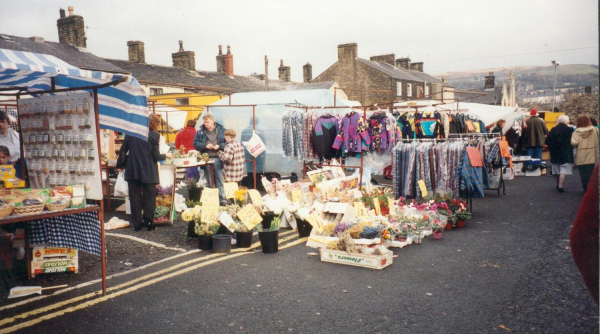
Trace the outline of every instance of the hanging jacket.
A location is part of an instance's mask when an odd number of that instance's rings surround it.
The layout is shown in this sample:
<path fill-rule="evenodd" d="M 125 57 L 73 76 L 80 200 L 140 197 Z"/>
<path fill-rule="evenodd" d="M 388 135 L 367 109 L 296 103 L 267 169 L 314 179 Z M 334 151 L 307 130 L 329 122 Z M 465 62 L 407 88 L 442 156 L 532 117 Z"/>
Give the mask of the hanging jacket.
<path fill-rule="evenodd" d="M 377 151 L 379 152 L 386 151 L 389 145 L 390 140 L 388 130 L 388 126 L 387 117 L 384 112 L 375 112 L 369 119 L 368 123 L 369 125 L 369 134 L 371 141 L 371 151 Z"/>
<path fill-rule="evenodd" d="M 416 134 L 417 138 L 437 138 L 439 134 L 440 127 L 441 121 L 441 115 L 437 112 L 426 112 L 422 113 L 418 113 L 415 117 L 415 124 Z"/>
<path fill-rule="evenodd" d="M 370 145 L 371 141 L 370 137 L 361 115 L 357 113 L 350 113 L 342 118 L 341 126 L 332 147 L 337 150 L 339 150 L 343 147 L 345 153 L 360 153 Z M 363 139 L 367 147 L 363 147 L 362 143 Z"/>
<path fill-rule="evenodd" d="M 332 115 L 324 115 L 319 117 L 315 125 L 311 136 L 316 153 L 323 158 L 331 158 L 336 156 L 336 152 L 334 150 L 333 145 L 339 130 L 338 119 Z"/>

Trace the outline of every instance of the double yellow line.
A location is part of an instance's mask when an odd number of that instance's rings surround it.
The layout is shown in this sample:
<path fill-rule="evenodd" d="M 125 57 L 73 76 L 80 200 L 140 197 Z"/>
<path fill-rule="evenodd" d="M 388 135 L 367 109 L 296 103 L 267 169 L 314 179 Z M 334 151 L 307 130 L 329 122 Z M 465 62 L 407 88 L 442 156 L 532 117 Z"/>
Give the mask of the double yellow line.
<path fill-rule="evenodd" d="M 244 255 L 251 254 L 248 250 L 259 247 L 261 243 L 253 243 L 249 249 L 234 249 L 231 254 L 224 256 L 226 254 L 213 254 L 197 259 L 187 261 L 141 277 L 107 289 L 107 295 L 58 311 L 6 328 L 0 329 L 0 333 L 8 333 L 29 327 L 44 321 L 51 319 L 95 305 L 117 297 L 157 283 L 189 272 L 212 264 Z M 7 319 L 0 320 L 0 327 L 15 321 L 24 319 L 63 307 L 92 297 L 101 295 L 101 290 L 94 292 L 40 308 L 35 310 L 23 313 Z M 305 242 L 308 238 L 302 238 L 278 248 L 283 249 Z M 280 244 L 295 238 L 297 236 L 292 236 L 278 240 Z M 295 231 L 286 231 L 279 236 L 284 236 L 293 233 L 298 233 Z M 177 269 L 188 265 L 193 265 L 180 270 L 173 271 Z M 166 275 L 151 279 L 150 278 L 164 274 Z M 135 285 L 136 283 L 145 281 L 145 282 Z M 194 265 L 191 264 L 202 262 Z M 129 286 L 129 288 L 122 289 Z"/>

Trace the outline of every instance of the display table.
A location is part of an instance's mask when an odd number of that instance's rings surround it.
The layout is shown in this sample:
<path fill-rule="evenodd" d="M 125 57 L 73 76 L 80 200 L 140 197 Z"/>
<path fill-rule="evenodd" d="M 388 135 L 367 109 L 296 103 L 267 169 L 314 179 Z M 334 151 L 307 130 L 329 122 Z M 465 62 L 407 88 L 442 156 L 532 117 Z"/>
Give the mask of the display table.
<path fill-rule="evenodd" d="M 214 165 L 214 164 L 215 163 L 211 161 L 207 162 L 199 162 L 194 164 L 186 165 L 164 164 L 166 165 L 175 166 L 173 167 L 180 168 L 186 168 L 184 169 L 195 167 L 209 166 L 210 167 L 211 179 L 210 181 L 211 187 L 215 187 Z"/>
<path fill-rule="evenodd" d="M 106 294 L 105 256 L 104 248 L 103 227 L 102 223 L 103 219 L 103 214 L 100 206 L 96 205 L 87 205 L 82 208 L 69 208 L 57 211 L 44 211 L 40 214 L 26 215 L 15 215 L 0 219 L 0 225 L 22 223 L 26 223 L 26 248 L 27 268 L 30 268 L 30 244 L 49 244 L 54 247 L 66 247 L 78 249 L 102 257 L 102 283 L 103 293 Z M 28 277 L 30 278 L 30 272 L 28 269 Z"/>

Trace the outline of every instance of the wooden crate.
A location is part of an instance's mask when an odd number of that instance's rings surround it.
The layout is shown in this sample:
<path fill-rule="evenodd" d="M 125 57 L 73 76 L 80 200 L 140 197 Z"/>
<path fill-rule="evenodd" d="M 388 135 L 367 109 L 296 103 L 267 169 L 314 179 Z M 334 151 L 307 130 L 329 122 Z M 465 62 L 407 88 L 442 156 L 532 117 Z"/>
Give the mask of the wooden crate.
<path fill-rule="evenodd" d="M 350 253 L 344 251 L 332 250 L 322 248 L 318 250 L 320 251 L 321 261 L 348 265 L 374 269 L 381 269 L 385 268 L 393 263 L 393 252 L 389 251 L 381 255 L 373 255 Z"/>

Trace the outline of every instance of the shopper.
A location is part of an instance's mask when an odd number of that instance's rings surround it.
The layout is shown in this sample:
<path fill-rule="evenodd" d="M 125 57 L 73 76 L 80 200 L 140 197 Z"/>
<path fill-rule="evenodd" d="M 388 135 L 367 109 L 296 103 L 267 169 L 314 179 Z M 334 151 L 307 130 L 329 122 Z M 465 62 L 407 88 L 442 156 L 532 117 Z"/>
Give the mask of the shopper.
<path fill-rule="evenodd" d="M 208 113 L 203 116 L 203 124 L 196 133 L 194 139 L 193 144 L 196 150 L 202 153 L 207 153 L 213 164 L 216 186 L 219 190 L 219 199 L 221 205 L 226 205 L 226 201 L 224 191 L 224 185 L 223 164 L 219 157 L 218 152 L 223 150 L 226 144 L 225 137 L 225 129 L 222 125 L 215 123 L 215 119 L 213 115 Z M 211 187 L 215 188 L 215 184 L 212 184 L 213 180 L 210 176 L 210 168 L 205 165 L 204 170 L 206 179 L 210 181 Z"/>
<path fill-rule="evenodd" d="M 12 154 L 16 157 L 20 157 L 20 140 L 19 133 L 10 127 L 11 121 L 8 115 L 4 111 L 0 111 L 0 145 L 6 146 Z"/>
<path fill-rule="evenodd" d="M 125 179 L 128 183 L 129 196 L 131 208 L 131 212 L 130 221 L 133 226 L 135 231 L 139 231 L 144 225 L 150 231 L 155 229 L 153 222 L 156 203 L 156 186 L 159 182 L 157 162 L 171 157 L 171 153 L 163 154 L 159 154 L 159 147 L 160 135 L 156 131 L 160 123 L 160 119 L 154 115 L 150 115 L 149 120 L 149 133 L 147 141 L 137 137 L 126 135 L 118 156 L 128 155 L 125 170 Z"/>
<path fill-rule="evenodd" d="M 224 167 L 224 177 L 227 182 L 235 182 L 239 184 L 244 175 L 245 160 L 244 149 L 240 143 L 235 140 L 236 136 L 236 132 L 232 129 L 227 129 L 224 134 L 227 144 L 224 150 L 218 152 L 219 157 L 223 163 Z"/>
<path fill-rule="evenodd" d="M 496 122 L 496 126 L 492 129 L 491 133 L 498 133 L 502 134 L 503 132 L 502 130 L 506 122 L 502 119 L 501 119 Z"/>
<path fill-rule="evenodd" d="M 564 184 L 567 175 L 572 175 L 572 164 L 574 163 L 573 148 L 571 145 L 571 137 L 574 130 L 569 125 L 569 116 L 563 115 L 557 119 L 557 125 L 549 133 L 546 139 L 546 143 L 549 147 L 550 154 L 550 158 L 552 165 L 552 173 L 556 178 L 556 187 L 559 192 L 564 192 Z"/>
<path fill-rule="evenodd" d="M 545 141 L 545 137 L 548 133 L 545 121 L 540 118 L 536 109 L 532 109 L 530 112 L 531 117 L 527 120 L 526 124 L 527 128 L 524 130 L 523 137 L 523 145 L 527 152 L 527 155 L 532 157 L 534 159 L 542 159 L 542 148 Z"/>
<path fill-rule="evenodd" d="M 191 119 L 187 121 L 187 126 L 178 133 L 175 140 L 175 148 L 179 150 L 183 148 L 183 153 L 187 153 L 191 150 L 195 150 L 193 142 L 196 132 L 195 128 L 196 124 L 196 120 Z M 199 178 L 199 173 L 197 167 L 191 167 L 187 169 L 187 178 L 198 180 Z"/>
<path fill-rule="evenodd" d="M 599 130 L 592 125 L 589 115 L 582 115 L 577 118 L 576 123 L 577 127 L 572 136 L 571 141 L 571 145 L 577 148 L 575 162 L 578 167 L 584 191 L 586 190 L 594 165 L 599 161 Z"/>

